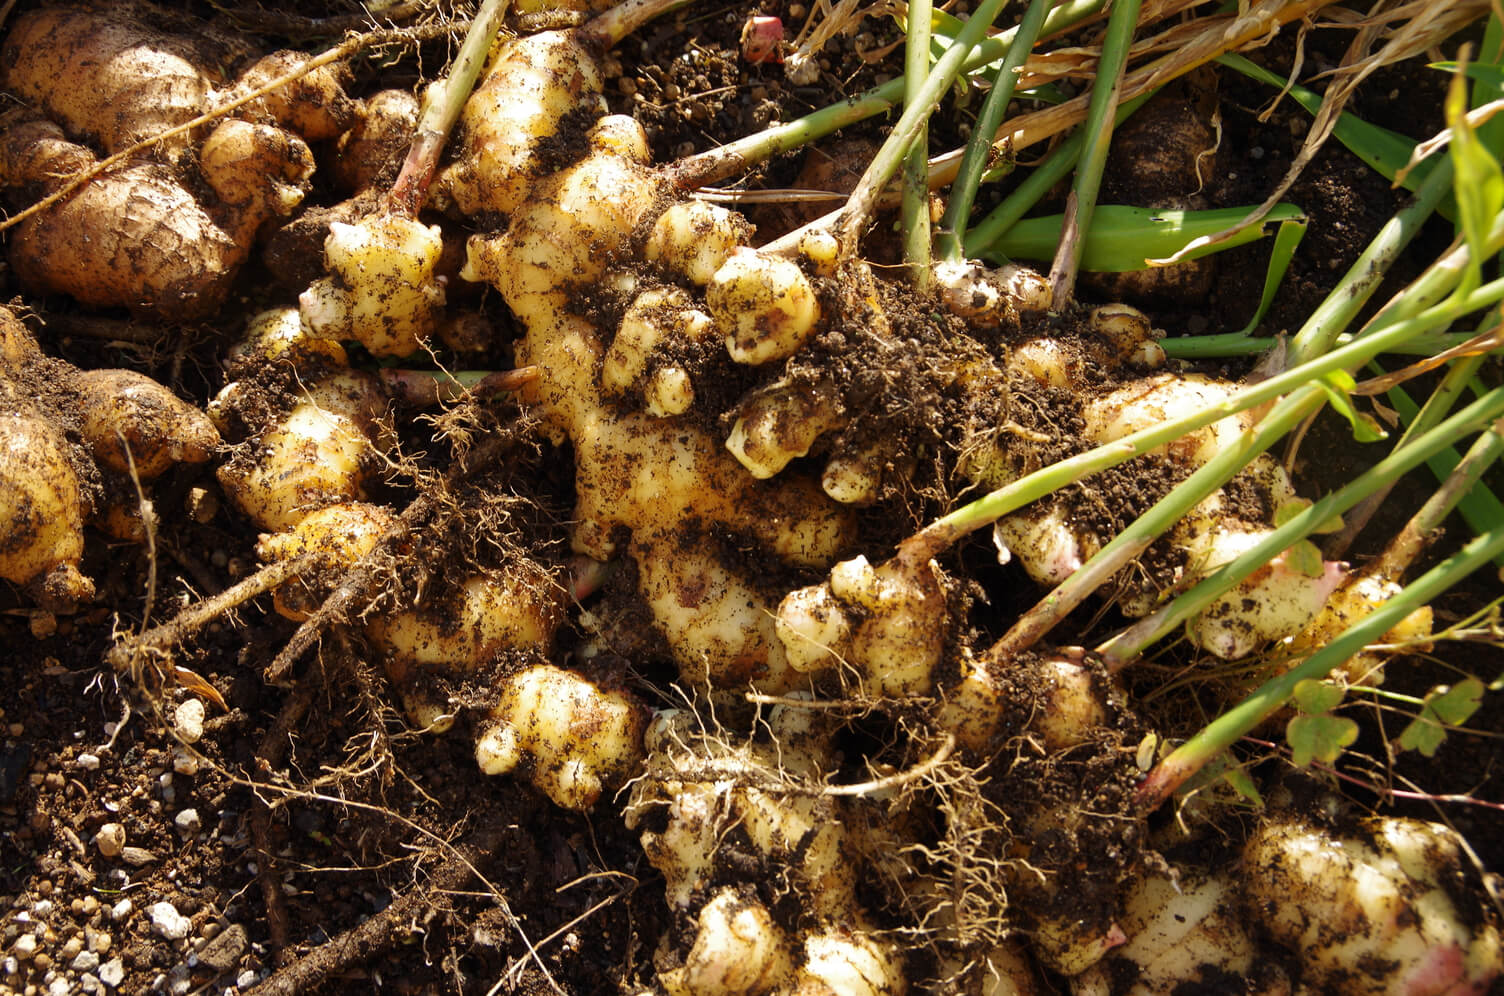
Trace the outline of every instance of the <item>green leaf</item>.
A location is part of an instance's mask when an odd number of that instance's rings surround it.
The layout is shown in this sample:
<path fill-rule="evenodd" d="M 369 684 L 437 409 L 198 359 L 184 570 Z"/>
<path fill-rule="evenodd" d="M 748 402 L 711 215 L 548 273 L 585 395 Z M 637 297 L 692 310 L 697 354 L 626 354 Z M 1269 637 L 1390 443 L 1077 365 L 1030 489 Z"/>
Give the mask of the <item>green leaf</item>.
<path fill-rule="evenodd" d="M 1333 763 L 1345 748 L 1355 742 L 1360 729 L 1354 720 L 1323 713 L 1318 715 L 1301 714 L 1291 719 L 1286 728 L 1286 739 L 1292 751 L 1295 765 L 1307 768 L 1315 759 L 1327 764 Z"/>
<path fill-rule="evenodd" d="M 1281 527 L 1303 512 L 1313 504 L 1311 500 L 1297 497 L 1277 507 L 1274 514 L 1274 524 L 1276 528 Z"/>
<path fill-rule="evenodd" d="M 1244 769 L 1235 767 L 1226 771 L 1224 778 L 1231 788 L 1241 797 L 1257 808 L 1262 808 L 1265 803 L 1254 781 Z"/>
<path fill-rule="evenodd" d="M 1352 378 L 1344 371 L 1333 371 L 1315 381 L 1326 395 L 1333 408 L 1347 419 L 1352 427 L 1354 439 L 1361 443 L 1375 442 L 1387 438 L 1387 433 L 1374 417 L 1358 411 L 1351 398 L 1349 392 L 1354 385 Z"/>
<path fill-rule="evenodd" d="M 1451 687 L 1437 686 L 1427 696 L 1426 708 L 1434 712 L 1438 719 L 1451 726 L 1458 726 L 1467 721 L 1480 707 L 1485 687 L 1479 678 L 1470 677 Z"/>
<path fill-rule="evenodd" d="M 1447 121 L 1453 136 L 1449 149 L 1455 172 L 1454 188 L 1458 205 L 1458 218 L 1463 235 L 1471 251 L 1464 277 L 1456 292 L 1465 295 L 1482 282 L 1482 262 L 1488 257 L 1487 238 L 1489 231 L 1504 205 L 1504 172 L 1466 119 L 1467 97 L 1463 76 L 1453 76 L 1445 103 Z"/>
<path fill-rule="evenodd" d="M 1266 272 L 1265 282 L 1258 307 L 1248 323 L 1242 330 L 1242 334 L 1252 334 L 1262 320 L 1272 304 L 1277 291 L 1307 230 L 1307 221 L 1303 217 L 1280 223 Z"/>
<path fill-rule="evenodd" d="M 1439 70 L 1448 73 L 1455 73 L 1460 69 L 1467 78 L 1494 88 L 1504 88 L 1504 66 L 1493 64 L 1483 64 L 1475 63 L 1460 67 L 1458 62 L 1451 60 L 1428 63 L 1428 68 Z"/>
<path fill-rule="evenodd" d="M 1292 694 L 1297 707 L 1302 713 L 1313 714 L 1326 713 L 1340 704 L 1344 695 L 1344 690 L 1340 687 L 1323 680 L 1308 679 L 1297 683 Z"/>
<path fill-rule="evenodd" d="M 1220 233 L 1245 218 L 1252 208 L 1240 207 L 1203 210 L 1152 209 L 1121 205 L 1097 205 L 1085 236 L 1081 268 L 1097 272 L 1123 272 L 1150 268 L 1149 260 L 1171 257 L 1195 239 Z M 1063 215 L 1052 215 L 1019 221 L 988 245 L 968 249 L 990 260 L 1015 259 L 1052 260 L 1059 244 Z M 1247 226 L 1232 240 L 1188 254 L 1188 260 L 1261 239 L 1278 225 L 1290 221 L 1305 222 L 1305 216 L 1296 206 L 1286 203 L 1278 205 L 1258 224 Z"/>
<path fill-rule="evenodd" d="M 1396 742 L 1402 750 L 1414 750 L 1428 758 L 1433 757 L 1448 735 L 1444 727 L 1432 715 L 1424 712 L 1409 723 Z"/>
<path fill-rule="evenodd" d="M 1432 757 L 1447 737 L 1447 727 L 1459 726 L 1470 718 L 1481 705 L 1485 687 L 1481 680 L 1470 676 L 1454 686 L 1435 686 L 1427 695 L 1420 714 L 1407 726 L 1398 739 L 1398 745 L 1405 750 L 1417 750 L 1425 757 Z"/>
<path fill-rule="evenodd" d="M 1284 564 L 1291 570 L 1306 577 L 1315 578 L 1321 577 L 1325 571 L 1325 565 L 1321 552 L 1310 540 L 1302 539 L 1294 544 L 1283 553 Z"/>
<path fill-rule="evenodd" d="M 1281 527 L 1313 506 L 1314 502 L 1307 498 L 1296 497 L 1279 506 L 1274 512 L 1274 526 Z M 1317 534 L 1325 534 L 1335 532 L 1341 529 L 1343 525 L 1343 521 L 1340 515 L 1333 515 L 1310 531 Z"/>

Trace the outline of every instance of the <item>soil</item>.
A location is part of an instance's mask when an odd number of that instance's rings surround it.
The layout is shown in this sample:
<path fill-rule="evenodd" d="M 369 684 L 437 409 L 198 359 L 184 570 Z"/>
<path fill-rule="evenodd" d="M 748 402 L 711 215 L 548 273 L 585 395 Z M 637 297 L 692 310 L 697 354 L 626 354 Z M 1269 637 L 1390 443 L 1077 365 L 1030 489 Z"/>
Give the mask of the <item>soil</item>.
<path fill-rule="evenodd" d="M 118 675 L 102 662 L 117 632 L 140 629 L 245 577 L 256 568 L 256 531 L 224 507 L 212 469 L 184 466 L 156 485 L 157 529 L 152 546 L 119 543 L 91 531 L 84 568 L 98 596 L 72 616 L 40 612 L 19 590 L 0 590 L 0 686 L 15 694 L 0 706 L 0 992 L 634 993 L 651 990 L 659 942 L 680 929 L 664 907 L 663 883 L 614 805 L 584 815 L 561 810 L 521 779 L 482 776 L 463 728 L 442 736 L 414 734 L 362 644 L 335 633 L 275 684 L 262 676 L 297 627 L 258 602 L 208 626 L 171 664 Z M 753 12 L 799 22 L 804 4 L 699 2 L 628 37 L 605 63 L 609 103 L 645 123 L 657 162 L 683 157 L 858 93 L 898 72 L 893 21 L 871 17 L 830 43 L 815 84 L 790 84 L 779 65 L 742 60 L 739 34 Z M 1294 158 L 1309 119 L 1289 100 L 1262 117 L 1270 92 L 1231 72 L 1207 69 L 1149 106 L 1115 142 L 1105 199 L 1156 207 L 1259 202 Z M 875 357 L 861 328 L 832 329 L 815 345 L 805 383 L 822 382 L 862 419 L 830 448 L 873 445 L 938 465 L 955 425 L 997 420 L 1000 411 L 968 409 L 933 363 L 964 364 L 969 351 L 923 301 L 888 290 L 901 348 Z M 147 372 L 201 403 L 223 386 L 221 359 L 244 314 L 290 298 L 309 272 L 285 232 L 276 256 L 248 267 L 231 316 L 147 336 L 125 315 L 86 316 L 67 300 L 27 298 L 7 270 L 0 290 L 21 299 L 51 352 L 84 367 L 122 366 Z M 1404 717 L 1368 717 L 1343 779 L 1328 784 L 1362 808 L 1379 803 L 1375 779 L 1476 801 L 1440 806 L 1413 800 L 1398 809 L 1451 822 L 1468 836 L 1485 868 L 1504 869 L 1504 835 L 1498 834 L 1504 714 L 1490 702 L 1465 735 L 1450 736 L 1433 762 L 1408 753 L 1390 767 L 1384 749 Z M 1404 198 L 1333 140 L 1286 196 L 1309 214 L 1311 226 L 1260 332 L 1293 332 Z M 1191 684 L 1191 694 L 1118 715 L 1095 749 L 1048 762 L 1023 762 L 1006 792 L 976 788 L 977 803 L 1019 825 L 1042 807 L 1124 814 L 1130 792 L 1121 761 L 1151 726 L 1192 729 L 1217 700 L 1214 686 Z M 1085 282 L 1086 300 L 1130 300 L 1173 335 L 1242 327 L 1261 295 L 1267 245 L 1255 244 L 1148 287 L 1113 278 Z M 1033 914 L 1110 923 L 1114 890 L 1153 829 L 1129 820 L 1082 821 L 1036 846 L 1030 862 L 1071 872 L 1067 888 L 1031 897 Z M 456 537 L 503 518 L 522 521 L 531 556 L 554 565 L 566 560 L 561 524 L 574 502 L 568 452 L 522 446 L 494 485 L 528 500 L 447 520 Z M 673 705 L 665 650 L 644 625 L 630 561 L 607 580 L 591 611 L 621 633 L 597 668 L 615 672 L 653 705 Z M 982 541 L 962 545 L 945 566 L 973 582 L 955 601 L 970 606 L 969 635 L 995 636 L 1040 593 Z M 1421 139 L 1438 129 L 1443 76 L 1415 62 L 1380 71 L 1350 108 L 1366 119 Z M 1172 471 L 1151 461 L 1070 491 L 1073 512 L 1115 530 L 1174 483 Z M 865 548 L 887 550 L 954 498 L 955 483 L 930 473 L 922 486 L 893 486 L 861 518 Z M 874 148 L 888 122 L 876 119 L 806 153 L 780 157 L 739 182 L 746 190 L 822 185 L 833 161 Z M 1320 495 L 1369 461 L 1336 421 L 1319 421 L 1298 454 L 1305 493 Z M 1391 670 L 1393 689 L 1415 695 L 1464 671 L 1492 681 L 1504 660 L 1494 646 L 1445 648 Z M 1006 417 L 1022 429 L 1056 436 L 1034 456 L 1042 463 L 1073 452 L 1071 415 L 1048 393 L 1019 388 L 1006 402 Z M 446 59 L 438 43 L 422 57 L 361 62 L 354 87 L 408 86 Z M 321 26 L 267 11 L 239 17 L 270 44 L 317 45 Z M 1427 492 L 1413 478 L 1383 510 L 1350 558 L 1369 557 Z M 1373 300 L 1380 301 L 1451 239 L 1448 227 L 1432 225 Z M 1121 620 L 1096 602 L 1076 613 L 1056 640 L 1083 644 Z M 503 343 L 461 355 L 465 366 L 508 366 L 510 322 L 496 300 L 486 306 Z M 1318 30 L 1306 35 L 1306 77 L 1339 59 L 1348 35 Z M 1498 594 L 1482 581 L 1445 597 L 1436 607 L 1443 620 L 1461 619 Z M 977 107 L 974 97 L 932 126 L 932 148 L 952 148 Z M 851 758 L 893 742 L 885 720 L 871 719 L 846 733 Z M 721 370 L 728 400 L 747 386 L 719 355 L 682 358 L 701 375 Z M 793 207 L 748 208 L 764 238 L 801 221 Z M 188 688 L 207 683 L 223 701 L 196 730 Z M 1134 680 L 1151 685 L 1189 665 L 1173 648 Z M 1295 45 L 1283 36 L 1256 56 L 1277 73 L 1290 70 Z M 430 447 L 421 469 L 439 474 L 456 452 L 453 444 Z M 906 912 L 874 886 L 865 902 L 892 919 Z M 1249 748 L 1272 780 L 1288 767 L 1273 751 Z M 411 480 L 393 480 L 385 496 L 403 506 L 417 493 Z M 1144 572 L 1168 584 L 1173 557 L 1149 557 Z M 442 561 L 422 565 L 438 588 L 457 568 Z M 1220 130 L 1220 143 L 1196 183 L 1194 163 Z M 476 706 L 489 694 L 478 681 L 454 694 Z M 281 373 L 257 374 L 271 406 Z M 309 211 L 332 205 L 336 193 L 318 187 Z M 888 262 L 894 250 L 875 236 L 870 255 Z M 1239 376 L 1247 364 L 1230 360 L 1211 371 Z M 893 406 L 893 377 L 905 384 L 905 406 Z M 733 558 L 736 537 L 707 537 Z M 389 597 L 421 586 L 410 573 Z M 494 564 L 510 551 L 470 551 Z M 1444 545 L 1467 533 L 1451 522 Z M 220 27 L 237 21 L 204 8 Z M 930 968 L 916 951 L 915 979 Z M 588 638 L 571 630 L 565 650 Z"/>

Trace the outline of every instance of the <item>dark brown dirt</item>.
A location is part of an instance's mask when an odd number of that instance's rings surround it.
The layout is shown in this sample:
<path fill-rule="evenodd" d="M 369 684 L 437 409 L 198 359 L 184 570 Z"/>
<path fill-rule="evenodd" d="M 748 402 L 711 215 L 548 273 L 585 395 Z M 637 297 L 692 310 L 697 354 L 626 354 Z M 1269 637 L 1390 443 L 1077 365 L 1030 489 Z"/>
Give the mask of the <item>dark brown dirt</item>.
<path fill-rule="evenodd" d="M 659 878 L 613 806 L 589 816 L 562 812 L 522 781 L 478 774 L 464 729 L 443 737 L 413 735 L 359 642 L 325 640 L 281 687 L 260 678 L 294 628 L 259 602 L 212 626 L 170 662 L 211 685 L 226 702 L 191 748 L 173 741 L 173 713 L 186 696 L 158 667 L 122 677 L 101 665 L 114 633 L 157 621 L 189 602 L 227 587 L 254 570 L 256 531 L 222 508 L 212 469 L 184 468 L 157 485 L 155 548 L 117 544 L 91 532 L 84 572 L 97 581 L 97 602 L 68 617 L 41 612 L 9 586 L 0 591 L 0 687 L 9 690 L 0 718 L 0 992 L 96 991 L 157 992 L 608 993 L 651 987 L 655 948 L 671 928 Z M 795 23 L 794 3 L 696 3 L 627 39 L 606 63 L 610 106 L 644 121 L 658 162 L 690 154 L 864 90 L 896 71 L 894 61 L 863 58 L 897 36 L 891 20 L 869 20 L 831 45 L 816 85 L 790 85 L 776 64 L 744 64 L 737 45 L 743 21 L 755 8 Z M 1207 71 L 1148 111 L 1116 155 L 1106 189 L 1111 199 L 1159 207 L 1193 198 L 1212 206 L 1256 203 L 1277 180 L 1295 152 L 1307 117 L 1290 101 L 1260 121 L 1269 93 L 1232 73 Z M 1125 719 L 1119 731 L 1065 759 L 1021 763 L 1019 778 L 985 798 L 1018 826 L 1047 804 L 1113 815 L 1035 842 L 1028 862 L 1062 872 L 1064 888 L 1032 895 L 1034 913 L 1109 922 L 1113 890 L 1142 848 L 1143 824 L 1126 819 L 1136 725 Z M 921 468 L 942 466 L 957 442 L 954 426 L 998 415 L 964 408 L 934 357 L 959 364 L 970 355 L 924 301 L 885 299 L 902 333 L 892 355 L 873 355 L 860 329 L 833 329 L 816 352 L 861 424 L 831 446 L 882 445 Z M 219 360 L 245 314 L 285 297 L 307 272 L 306 235 L 277 259 L 247 271 L 234 310 L 212 325 L 168 329 L 145 345 L 128 342 L 121 324 L 97 334 L 67 301 L 27 302 L 50 313 L 45 348 L 82 366 L 123 366 L 151 373 L 202 403 L 224 383 Z M 1381 178 L 1333 141 L 1287 196 L 1311 215 L 1310 231 L 1261 331 L 1293 331 L 1402 200 Z M 1504 868 L 1504 841 L 1498 831 L 1500 709 L 1485 707 L 1474 736 L 1453 735 L 1433 763 L 1407 754 L 1393 771 L 1423 792 L 1475 796 L 1481 803 L 1441 806 L 1492 869 Z M 1137 300 L 1174 334 L 1240 328 L 1262 293 L 1264 246 L 1229 252 L 1185 281 L 1147 289 Z M 611 662 L 655 705 L 670 673 L 661 645 L 643 624 L 630 562 L 620 567 L 594 609 L 621 632 Z M 1384 71 L 1352 110 L 1419 138 L 1437 127 L 1440 75 L 1417 64 Z M 997 568 L 990 544 L 961 548 L 947 566 L 974 580 L 971 626 L 992 636 L 1039 596 L 1017 568 Z M 532 553 L 562 575 L 561 511 L 573 505 L 568 453 L 525 454 L 539 515 L 512 523 Z M 1072 507 L 1118 527 L 1173 483 L 1162 466 L 1114 474 L 1071 490 Z M 875 545 L 891 545 L 933 514 L 955 485 L 931 470 L 922 487 L 894 487 L 862 520 Z M 1504 663 L 1496 647 L 1482 645 L 1393 667 L 1396 689 L 1415 695 L 1463 670 L 1492 681 Z M 1017 391 L 997 404 L 1023 428 L 1066 436 L 1035 455 L 1042 463 L 1078 449 L 1068 409 L 1045 392 Z M 1364 460 L 1341 432 L 1323 424 L 1301 451 L 1321 490 Z M 1204 149 L 1215 107 L 1224 132 L 1202 185 L 1143 167 L 1167 147 Z M 409 85 L 445 61 L 437 44 L 416 62 L 362 63 L 358 86 Z M 1217 704 L 1210 686 L 1197 684 L 1183 701 L 1149 705 L 1150 718 L 1189 729 Z M 826 147 L 773 160 L 741 184 L 750 189 L 792 186 Z M 1384 744 L 1404 719 L 1382 715 L 1357 746 L 1384 772 Z M 1450 620 L 1474 610 L 1498 590 L 1483 583 L 1447 597 L 1437 608 Z M 1391 280 L 1405 280 L 1450 234 L 1436 225 Z M 1306 57 L 1331 63 L 1347 35 L 1314 31 Z M 1099 606 L 1073 615 L 1059 643 L 1088 642 Z M 949 148 L 974 105 L 935 128 L 934 149 Z M 790 224 L 789 208 L 756 210 L 765 235 Z M 1258 57 L 1283 73 L 1294 49 L 1282 39 Z M 888 121 L 851 127 L 842 138 L 878 143 Z M 892 411 L 893 390 L 870 387 L 881 377 L 901 378 L 909 407 Z M 1399 511 L 1372 526 L 1356 556 L 1371 553 Z M 1154 662 L 1154 682 L 1190 666 L 1177 657 Z M 310 24 L 291 40 L 311 47 L 328 25 Z M 1368 786 L 1338 785 L 1365 806 L 1378 800 Z M 886 731 L 851 733 L 852 748 L 888 739 Z M 701 376 L 725 360 L 681 357 Z M 1117 299 L 1126 288 L 1103 281 L 1087 292 Z M 428 452 L 423 469 L 442 467 L 451 450 Z M 290 30 L 275 17 L 249 19 L 266 31 Z M 508 359 L 505 344 L 465 362 Z M 125 851 L 110 846 L 107 824 L 121 827 Z M 451 539 L 478 520 L 448 518 Z M 35 954 L 17 954 L 22 935 L 36 936 Z M 1153 561 L 1149 572 L 1168 579 L 1175 564 Z M 0 280 L 5 296 L 21 293 L 7 270 Z M 391 493 L 410 497 L 417 485 L 404 478 Z M 277 386 L 278 372 L 261 370 L 261 388 Z M 1433 819 L 1438 809 L 1420 800 L 1409 807 Z M 516 414 L 499 403 L 492 425 Z"/>

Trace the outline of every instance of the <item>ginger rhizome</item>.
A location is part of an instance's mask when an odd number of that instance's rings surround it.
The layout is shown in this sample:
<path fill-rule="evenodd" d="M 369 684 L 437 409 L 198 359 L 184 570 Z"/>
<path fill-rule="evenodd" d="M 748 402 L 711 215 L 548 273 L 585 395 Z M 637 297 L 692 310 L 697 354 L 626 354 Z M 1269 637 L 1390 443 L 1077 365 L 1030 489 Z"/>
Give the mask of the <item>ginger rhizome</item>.
<path fill-rule="evenodd" d="M 29 330 L 9 309 L 0 308 L 0 507 L 4 512 L 0 542 L 0 577 L 22 587 L 44 610 L 71 611 L 94 596 L 93 582 L 80 571 L 86 543 L 85 525 L 91 522 L 117 539 L 141 541 L 151 525 L 142 518 L 155 514 L 137 489 L 180 463 L 203 463 L 216 452 L 220 438 L 206 415 L 148 377 L 125 369 L 81 371 L 67 362 L 46 356 Z"/>
<path fill-rule="evenodd" d="M 89 305 L 126 307 L 140 314 L 175 320 L 205 317 L 218 311 L 265 222 L 291 214 L 301 203 L 316 165 L 308 143 L 334 137 L 349 124 L 352 111 L 337 70 L 324 66 L 272 95 L 253 101 L 201 132 L 186 132 L 150 146 L 18 225 L 8 236 L 10 262 L 27 287 L 37 293 L 63 292 Z M 188 36 L 171 35 L 125 15 L 57 5 L 17 16 L 0 51 L 0 82 L 27 110 L 11 113 L 0 155 L 0 183 L 21 193 L 25 205 L 56 191 L 104 157 L 126 152 L 255 90 L 303 60 L 301 55 L 279 52 L 252 63 L 239 82 L 222 78 L 218 67 L 246 53 L 222 51 Z"/>

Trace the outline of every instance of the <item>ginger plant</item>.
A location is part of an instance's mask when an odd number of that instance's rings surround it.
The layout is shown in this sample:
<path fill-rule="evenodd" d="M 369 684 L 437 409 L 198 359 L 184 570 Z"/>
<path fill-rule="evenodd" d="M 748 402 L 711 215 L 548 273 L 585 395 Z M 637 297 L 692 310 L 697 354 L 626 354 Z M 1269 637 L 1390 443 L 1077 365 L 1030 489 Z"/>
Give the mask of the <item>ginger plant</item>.
<path fill-rule="evenodd" d="M 333 230 L 325 247 L 329 271 L 240 358 L 248 374 L 215 407 L 238 452 L 220 474 L 239 511 L 270 532 L 260 547 L 279 610 L 304 619 L 289 656 L 331 622 L 358 629 L 383 662 L 415 726 L 444 729 L 470 704 L 479 763 L 490 772 L 518 771 L 565 808 L 602 807 L 638 771 L 630 814 L 665 882 L 682 943 L 665 941 L 657 981 L 670 992 L 901 991 L 910 971 L 837 860 L 850 807 L 782 777 L 792 766 L 811 784 L 845 773 L 828 730 L 814 737 L 803 692 L 842 697 L 907 720 L 996 780 L 1009 831 L 990 836 L 1019 859 L 1006 891 L 1029 899 L 994 911 L 1057 974 L 1078 975 L 1128 939 L 1120 906 L 1144 846 L 1133 750 L 1140 729 L 1121 687 L 1098 658 L 1066 647 L 1026 654 L 1061 617 L 1168 529 L 1165 573 L 1124 585 L 1122 605 L 1138 614 L 1254 550 L 1283 552 L 1280 517 L 1295 497 L 1290 479 L 1272 461 L 1223 458 L 1222 452 L 1310 410 L 1314 388 L 1261 422 L 1246 413 L 1380 350 L 1395 337 L 1304 360 L 1290 372 L 1245 388 L 1171 369 L 1147 319 L 1125 310 L 1050 318 L 1038 275 L 964 272 L 921 310 L 859 258 L 859 239 L 884 181 L 877 170 L 837 222 L 762 248 L 739 214 L 687 197 L 686 187 L 746 159 L 747 150 L 655 168 L 638 124 L 603 112 L 598 58 L 650 8 L 630 3 L 576 29 L 504 42 L 463 115 L 465 131 L 437 181 L 437 199 L 473 232 L 460 278 L 494 287 L 520 329 L 512 391 L 545 440 L 569 446 L 576 502 L 561 533 L 584 561 L 629 563 L 623 583 L 684 685 L 784 697 L 772 739 L 739 741 L 699 719 L 647 716 L 645 681 L 627 695 L 608 665 L 564 669 L 559 635 L 571 608 L 561 566 L 510 549 L 381 601 L 350 580 L 418 561 L 435 506 L 483 492 L 456 475 L 403 510 L 384 506 L 400 377 L 351 369 L 337 340 L 356 339 L 376 357 L 408 356 L 431 345 L 448 307 L 437 270 L 444 224 L 419 218 L 434 161 L 417 154 L 377 214 Z M 1235 657 L 1302 628 L 1343 575 L 1335 564 L 1302 574 L 1293 553 L 1195 617 L 1198 644 Z M 1034 578 L 1061 590 L 987 647 L 965 614 L 977 590 L 947 548 L 969 531 L 996 523 L 995 541 Z M 1157 469 L 1158 526 L 1130 524 L 1128 514 L 1086 521 L 1060 487 L 1138 455 Z M 862 534 L 864 508 L 897 509 L 899 499 L 952 477 L 995 493 L 896 544 Z M 801 897 L 794 923 L 780 922 L 756 875 L 717 866 L 719 842 L 739 830 L 749 835 L 751 867 L 782 876 Z M 281 362 L 288 395 L 266 405 L 246 384 Z M 570 158 L 546 144 L 567 122 L 593 121 Z M 916 397 L 946 406 L 934 425 L 895 416 Z M 423 124 L 418 147 L 442 146 L 444 126 Z M 918 90 L 901 134 L 928 113 Z M 964 816 L 945 816 L 943 832 L 964 840 Z M 614 633 L 600 631 L 586 649 L 610 648 Z M 1098 865 L 1088 840 L 1115 856 Z M 949 953 L 975 953 L 947 934 Z"/>

